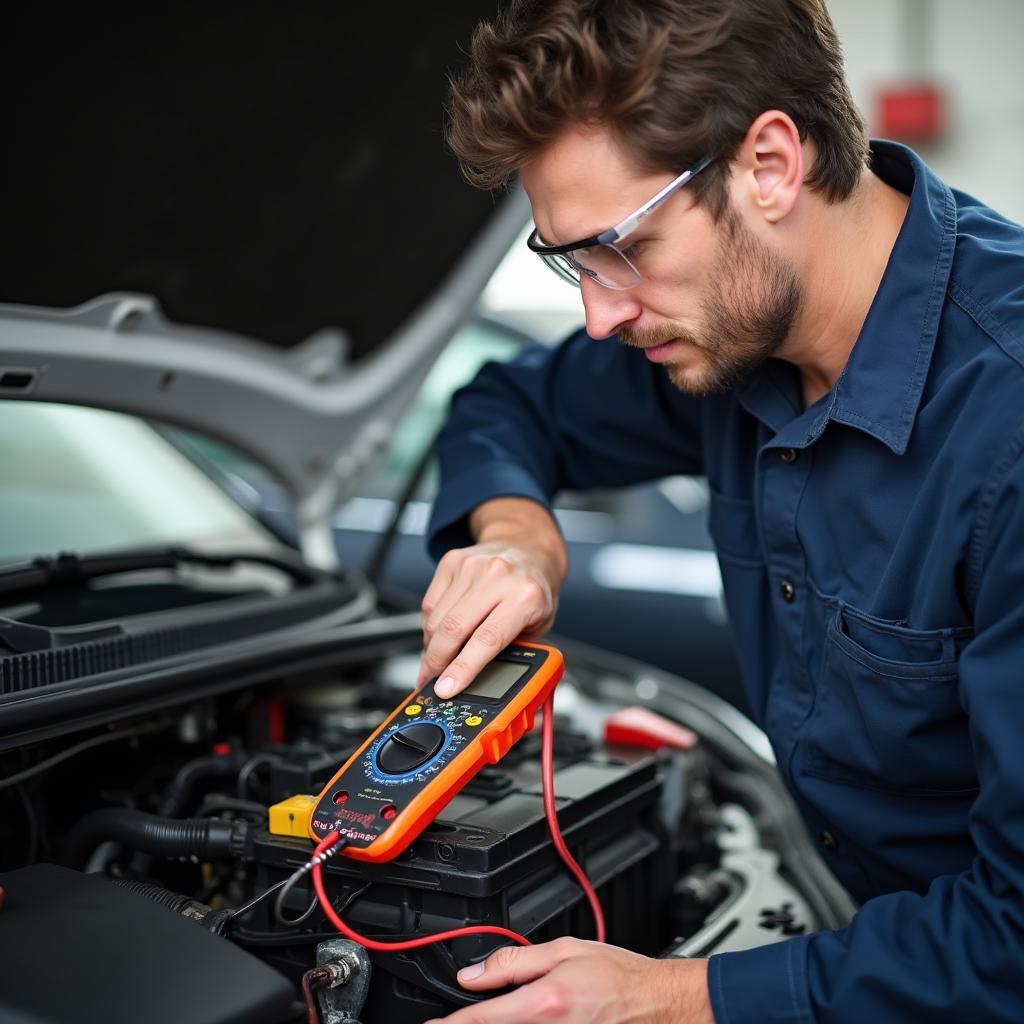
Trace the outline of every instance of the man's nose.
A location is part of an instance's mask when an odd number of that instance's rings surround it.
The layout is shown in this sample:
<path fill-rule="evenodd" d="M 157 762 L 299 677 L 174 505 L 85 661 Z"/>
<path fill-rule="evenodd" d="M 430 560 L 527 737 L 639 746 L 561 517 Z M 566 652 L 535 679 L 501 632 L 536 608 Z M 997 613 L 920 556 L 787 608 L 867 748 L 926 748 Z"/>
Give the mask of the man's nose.
<path fill-rule="evenodd" d="M 581 280 L 580 285 L 585 311 L 585 320 L 587 332 L 590 337 L 599 340 L 609 337 L 625 326 L 638 318 L 641 312 L 641 305 L 633 295 L 632 290 L 615 290 L 607 288 L 585 276 Z"/>

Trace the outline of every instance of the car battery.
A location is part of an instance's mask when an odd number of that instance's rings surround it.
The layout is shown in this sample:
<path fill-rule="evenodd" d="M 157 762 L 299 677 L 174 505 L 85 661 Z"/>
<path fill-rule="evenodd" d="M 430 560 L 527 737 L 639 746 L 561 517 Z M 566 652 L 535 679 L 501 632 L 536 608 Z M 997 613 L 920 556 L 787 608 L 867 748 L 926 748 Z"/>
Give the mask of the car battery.
<path fill-rule="evenodd" d="M 383 941 L 405 939 L 478 924 L 505 926 L 538 943 L 566 935 L 593 939 L 595 926 L 585 896 L 553 849 L 542 802 L 539 736 L 526 736 L 497 767 L 482 770 L 403 854 L 386 864 L 368 864 L 337 856 L 325 863 L 325 889 L 345 922 L 363 935 Z M 674 865 L 659 810 L 662 782 L 658 755 L 629 748 L 595 748 L 583 737 L 556 731 L 555 790 L 559 822 L 567 845 L 596 888 L 605 913 L 608 942 L 652 955 L 662 950 L 671 938 L 668 912 Z M 458 968 L 484 958 L 505 941 L 491 934 L 460 938 L 401 953 L 372 953 L 373 973 L 364 1021 L 409 1024 L 440 1016 L 475 999 L 454 980 Z M 330 928 L 317 910 L 298 929 L 282 930 L 266 901 L 254 910 L 237 937 L 242 943 L 278 931 L 275 955 L 266 947 L 261 952 L 289 974 L 308 966 L 310 942 Z M 307 860 L 313 845 L 304 839 L 266 833 L 256 840 L 257 890 L 281 880 Z M 308 879 L 293 888 L 285 909 L 290 918 L 299 918 L 314 898 Z"/>

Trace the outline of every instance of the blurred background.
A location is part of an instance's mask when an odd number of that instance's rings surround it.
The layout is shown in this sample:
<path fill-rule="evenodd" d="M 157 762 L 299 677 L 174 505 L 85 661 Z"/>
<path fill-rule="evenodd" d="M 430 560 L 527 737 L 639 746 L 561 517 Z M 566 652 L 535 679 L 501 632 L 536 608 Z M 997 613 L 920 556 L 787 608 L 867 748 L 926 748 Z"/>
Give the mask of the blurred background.
<path fill-rule="evenodd" d="M 392 335 L 419 294 L 395 301 L 405 275 L 392 273 L 390 250 L 368 254 L 367 247 L 400 227 L 406 251 L 432 255 L 443 271 L 466 242 L 451 230 L 447 215 L 463 186 L 440 138 L 444 75 L 434 50 L 460 61 L 464 27 L 494 4 L 452 0 L 437 8 L 401 1 L 381 11 L 313 3 L 285 6 L 198 5 L 52 17 L 43 9 L 21 8 L 0 40 L 8 86 L 5 241 L 0 257 L 0 300 L 66 308 L 110 290 L 154 293 L 171 321 L 222 326 L 276 344 L 292 344 L 322 328 L 344 330 L 358 359 Z M 975 195 L 1015 220 L 1024 221 L 1024 59 L 1024 0 L 829 0 L 853 92 L 873 135 L 908 142 L 951 185 Z M 183 451 L 199 467 L 248 512 L 289 539 L 296 534 L 285 491 L 259 467 L 214 441 L 160 425 L 154 441 L 150 424 L 50 409 L 43 425 L 9 402 L 0 451 L 0 561 L 68 548 L 112 548 L 132 537 L 152 543 L 185 542 L 215 518 L 182 483 L 168 489 L 169 463 Z M 687 676 L 745 708 L 715 557 L 705 527 L 707 496 L 703 479 L 677 477 L 621 492 L 562 495 L 557 512 L 573 558 L 555 629 Z M 368 571 L 394 606 L 416 607 L 433 571 L 422 541 L 436 482 L 430 451 L 452 395 L 486 360 L 507 359 L 529 344 L 553 344 L 583 322 L 579 292 L 554 277 L 525 247 L 526 224 L 464 326 L 451 338 L 394 435 L 387 460 L 338 512 L 334 525 L 341 562 Z M 416 88 L 399 87 L 387 68 L 400 60 Z M 367 82 L 362 51 L 372 52 L 380 78 Z M 481 219 L 491 213 L 491 197 L 476 195 Z M 415 141 L 416 175 L 407 167 Z"/>
<path fill-rule="evenodd" d="M 1024 222 L 1024 197 L 1018 171 L 1024 164 L 1024 65 L 1020 48 L 1024 35 L 1024 4 L 1017 0 L 829 0 L 828 6 L 845 51 L 849 83 L 873 135 L 898 138 L 916 147 L 947 184 L 971 193 L 1018 222 Z"/>

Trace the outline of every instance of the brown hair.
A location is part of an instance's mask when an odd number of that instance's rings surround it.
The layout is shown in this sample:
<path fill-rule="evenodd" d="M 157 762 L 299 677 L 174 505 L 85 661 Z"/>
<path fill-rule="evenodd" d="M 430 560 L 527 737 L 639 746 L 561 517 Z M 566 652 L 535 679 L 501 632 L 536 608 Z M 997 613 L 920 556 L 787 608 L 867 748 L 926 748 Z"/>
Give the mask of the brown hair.
<path fill-rule="evenodd" d="M 790 114 L 804 139 L 810 136 L 818 153 L 806 181 L 830 202 L 846 198 L 855 186 L 869 154 L 864 124 L 845 83 L 841 49 L 823 0 L 516 0 L 492 22 L 481 22 L 472 37 L 470 66 L 451 83 L 448 141 L 469 181 L 483 188 L 498 187 L 571 124 L 607 124 L 645 170 L 679 171 L 706 155 L 717 161 L 693 181 L 696 198 L 718 218 L 726 207 L 725 172 L 751 124 L 762 111 L 776 108 Z"/>

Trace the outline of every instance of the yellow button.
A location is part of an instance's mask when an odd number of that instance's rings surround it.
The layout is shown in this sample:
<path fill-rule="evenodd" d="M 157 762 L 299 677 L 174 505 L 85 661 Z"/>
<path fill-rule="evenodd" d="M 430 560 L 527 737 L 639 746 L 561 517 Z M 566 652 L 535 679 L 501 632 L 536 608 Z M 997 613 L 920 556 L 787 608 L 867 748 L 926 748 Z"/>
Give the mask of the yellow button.
<path fill-rule="evenodd" d="M 466 718 L 464 723 L 468 726 L 477 726 L 482 723 L 483 719 L 480 717 L 475 715 Z"/>
<path fill-rule="evenodd" d="M 414 716 L 419 714 L 422 710 L 421 705 L 417 704 L 409 704 L 405 709 L 405 714 L 409 716 Z"/>

